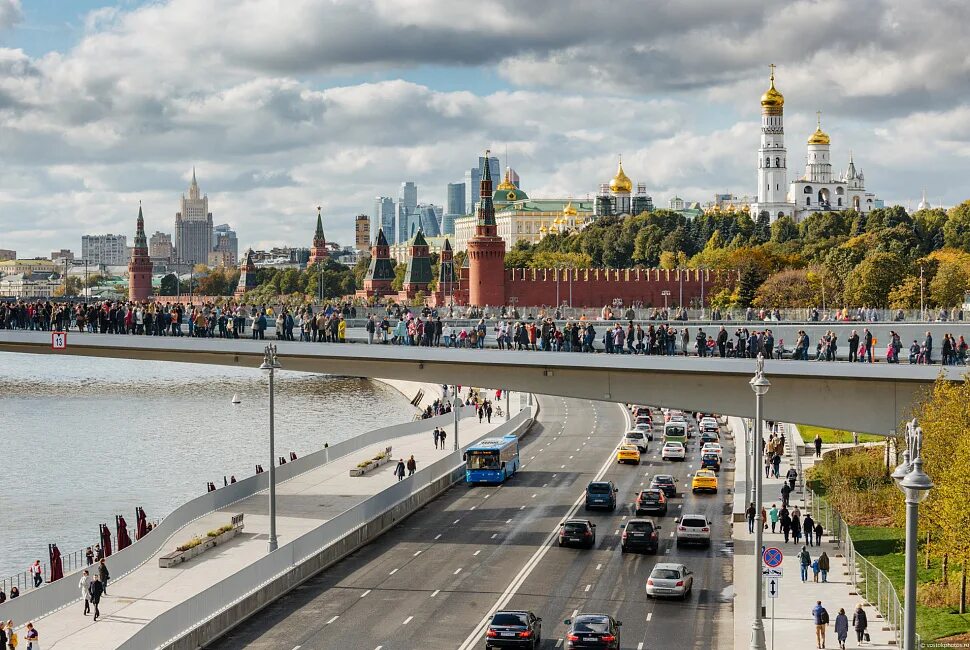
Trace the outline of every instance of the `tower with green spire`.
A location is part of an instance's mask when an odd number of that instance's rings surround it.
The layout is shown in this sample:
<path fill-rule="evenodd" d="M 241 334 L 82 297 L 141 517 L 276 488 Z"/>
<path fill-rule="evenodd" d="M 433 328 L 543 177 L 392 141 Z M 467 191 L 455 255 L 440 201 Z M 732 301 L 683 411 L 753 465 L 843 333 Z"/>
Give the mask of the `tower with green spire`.
<path fill-rule="evenodd" d="M 148 301 L 152 294 L 152 286 L 151 282 L 153 265 L 149 256 L 148 244 L 144 226 L 144 218 L 141 204 L 140 202 L 136 225 L 136 232 L 131 256 L 128 268 L 129 300 L 136 302 Z"/>

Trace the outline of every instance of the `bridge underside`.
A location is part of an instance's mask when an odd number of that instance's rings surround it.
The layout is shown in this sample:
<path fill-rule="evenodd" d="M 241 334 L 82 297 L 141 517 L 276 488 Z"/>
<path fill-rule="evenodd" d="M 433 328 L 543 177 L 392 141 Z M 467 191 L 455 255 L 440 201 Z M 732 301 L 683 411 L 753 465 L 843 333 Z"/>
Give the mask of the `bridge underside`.
<path fill-rule="evenodd" d="M 458 350 L 395 346 L 277 342 L 283 370 L 452 384 L 501 387 L 512 390 L 587 399 L 646 404 L 752 418 L 755 398 L 748 382 L 755 370 L 754 360 L 583 354 Z M 902 421 L 911 417 L 912 406 L 941 373 L 949 379 L 963 381 L 962 375 L 950 368 L 897 365 L 766 361 L 765 372 L 772 385 L 764 401 L 764 418 L 891 436 Z M 49 332 L 0 332 L 0 352 L 52 354 L 234 366 L 258 369 L 266 341 L 70 334 L 68 350 L 52 351 Z"/>

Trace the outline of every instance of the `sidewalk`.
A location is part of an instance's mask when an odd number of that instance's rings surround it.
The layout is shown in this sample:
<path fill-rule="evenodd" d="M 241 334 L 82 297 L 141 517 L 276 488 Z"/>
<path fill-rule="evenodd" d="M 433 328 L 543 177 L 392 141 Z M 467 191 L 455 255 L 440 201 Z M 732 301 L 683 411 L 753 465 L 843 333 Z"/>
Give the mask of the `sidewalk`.
<path fill-rule="evenodd" d="M 82 615 L 83 603 L 79 602 L 36 621 L 44 648 L 68 650 L 115 648 L 143 625 L 174 605 L 202 591 L 266 555 L 269 526 L 267 493 L 262 492 L 234 504 L 229 508 L 203 516 L 180 530 L 161 551 L 131 573 L 116 581 L 109 581 L 108 596 L 101 600 L 101 617 L 97 623 Z M 430 426 L 427 431 L 382 443 L 304 473 L 277 486 L 277 533 L 280 546 L 318 527 L 334 516 L 395 483 L 394 461 L 362 477 L 349 478 L 349 470 L 362 460 L 371 457 L 388 445 L 392 445 L 392 457 L 406 459 L 413 453 L 419 469 L 446 455 L 453 447 L 453 429 L 448 427 L 447 449 L 435 450 Z M 236 513 L 245 513 L 245 531 L 226 544 L 212 549 L 177 568 L 159 569 L 158 558 L 181 543 L 227 523 Z M 493 417 L 492 424 L 480 424 L 472 417 L 460 424 L 460 439 L 467 442 L 504 423 L 505 419 Z"/>
<path fill-rule="evenodd" d="M 811 610 L 819 599 L 830 614 L 830 622 L 826 631 L 826 649 L 839 648 L 833 626 L 840 607 L 844 608 L 850 624 L 846 648 L 859 648 L 851 621 L 857 604 L 864 601 L 849 582 L 844 558 L 825 530 L 821 546 L 807 546 L 814 560 L 824 550 L 829 557 L 831 567 L 827 583 L 814 583 L 810 569 L 807 583 L 802 583 L 797 555 L 803 544 L 785 543 L 781 532 L 772 533 L 770 527 L 763 536 L 765 546 L 776 546 L 785 554 L 778 598 L 770 599 L 765 596 L 766 605 L 764 623 L 766 642 L 769 649 L 799 650 L 816 648 L 815 631 Z M 754 588 L 752 576 L 754 569 L 754 533 L 748 533 L 746 521 L 734 522 L 734 582 L 736 590 L 734 612 L 735 648 L 750 646 L 751 624 L 754 614 Z M 883 619 L 873 606 L 864 602 L 871 643 L 861 645 L 866 648 L 895 648 L 895 635 L 885 628 Z M 774 504 L 781 506 L 780 489 L 784 479 L 765 478 L 762 472 L 764 504 L 766 511 Z M 744 435 L 736 435 L 738 461 L 736 472 L 737 488 L 744 490 L 746 448 Z M 803 495 L 796 491 L 791 495 L 790 510 L 797 506 L 804 518 Z M 786 455 L 779 470 L 782 477 L 792 465 L 791 451 L 786 444 Z M 802 456 L 803 471 L 814 466 L 814 456 Z M 772 606 L 774 606 L 774 647 L 771 641 L 772 619 Z M 763 463 L 759 462 L 758 467 L 763 472 Z"/>

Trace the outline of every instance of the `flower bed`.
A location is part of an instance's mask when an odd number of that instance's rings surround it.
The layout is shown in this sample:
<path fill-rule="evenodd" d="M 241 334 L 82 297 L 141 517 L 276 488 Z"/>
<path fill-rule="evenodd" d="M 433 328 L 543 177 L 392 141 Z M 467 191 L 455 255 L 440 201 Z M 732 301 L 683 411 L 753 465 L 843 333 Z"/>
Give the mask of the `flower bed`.
<path fill-rule="evenodd" d="M 371 458 L 358 463 L 356 467 L 351 469 L 349 473 L 351 477 L 361 476 L 391 461 L 392 459 L 391 454 L 392 446 L 387 446 L 384 450 Z"/>
<path fill-rule="evenodd" d="M 176 550 L 159 558 L 159 567 L 164 568 L 171 568 L 187 561 L 218 545 L 225 543 L 240 533 L 244 527 L 242 514 L 234 515 L 231 523 L 212 530 L 208 531 L 204 537 L 197 536 L 178 546 Z"/>

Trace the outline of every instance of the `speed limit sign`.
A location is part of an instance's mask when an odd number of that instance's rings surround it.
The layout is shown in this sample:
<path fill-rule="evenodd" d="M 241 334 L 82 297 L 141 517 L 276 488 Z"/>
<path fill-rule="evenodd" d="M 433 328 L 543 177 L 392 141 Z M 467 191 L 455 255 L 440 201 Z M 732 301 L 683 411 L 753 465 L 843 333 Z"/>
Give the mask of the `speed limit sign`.
<path fill-rule="evenodd" d="M 62 350 L 66 349 L 67 345 L 67 332 L 61 331 L 53 331 L 52 334 L 52 349 L 57 350 Z"/>

